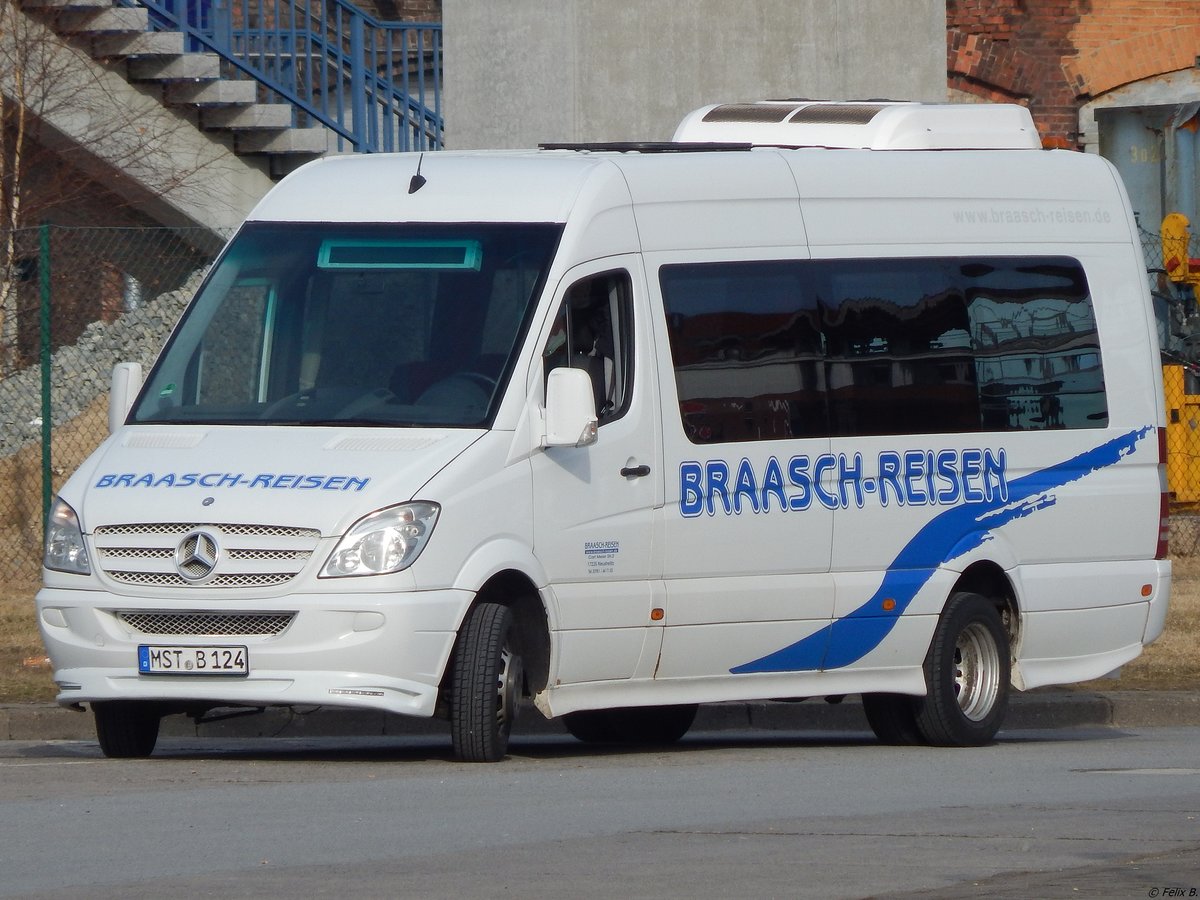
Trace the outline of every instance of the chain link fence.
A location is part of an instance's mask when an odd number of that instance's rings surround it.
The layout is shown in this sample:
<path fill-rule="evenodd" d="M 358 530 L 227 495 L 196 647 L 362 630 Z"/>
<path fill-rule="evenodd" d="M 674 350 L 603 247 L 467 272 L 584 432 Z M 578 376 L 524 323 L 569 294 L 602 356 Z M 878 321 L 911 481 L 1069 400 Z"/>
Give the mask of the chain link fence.
<path fill-rule="evenodd" d="M 0 559 L 0 583 L 34 583 L 39 577 L 44 515 L 49 498 L 107 435 L 107 394 L 113 364 L 130 360 L 149 366 L 221 245 L 207 229 L 66 227 L 44 226 L 0 233 L 0 303 L 4 312 L 0 324 L 0 539 L 7 551 Z"/>
<path fill-rule="evenodd" d="M 1200 283 L 1200 271 L 1191 277 L 1181 274 L 1189 267 L 1187 261 L 1200 258 L 1200 239 L 1190 232 L 1174 246 L 1165 248 L 1163 234 L 1140 227 L 1140 234 L 1158 330 L 1163 366 L 1163 382 L 1167 422 L 1167 480 L 1172 506 L 1171 545 L 1174 556 L 1193 556 L 1200 553 L 1200 308 L 1197 303 L 1196 283 Z M 1175 254 L 1183 257 L 1183 270 L 1177 269 L 1173 280 L 1168 273 L 1165 258 Z"/>
<path fill-rule="evenodd" d="M 1200 325 L 1194 289 L 1191 285 L 1172 281 L 1164 267 L 1162 235 L 1139 226 L 1139 232 L 1158 329 L 1159 342 L 1163 352 L 1164 365 L 1174 364 L 1195 365 L 1200 361 L 1200 346 L 1195 338 L 1200 336 Z M 1200 252 L 1196 239 L 1191 238 L 1189 251 L 1194 254 Z"/>

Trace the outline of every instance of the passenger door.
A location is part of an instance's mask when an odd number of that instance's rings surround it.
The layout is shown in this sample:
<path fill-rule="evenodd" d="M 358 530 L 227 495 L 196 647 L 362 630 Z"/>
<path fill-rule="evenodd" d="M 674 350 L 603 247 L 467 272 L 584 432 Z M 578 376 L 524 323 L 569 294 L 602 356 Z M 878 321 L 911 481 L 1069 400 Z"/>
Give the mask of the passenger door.
<path fill-rule="evenodd" d="M 551 680 L 563 684 L 650 677 L 657 654 L 657 629 L 650 628 L 659 566 L 655 561 L 654 510 L 662 505 L 662 458 L 655 372 L 650 348 L 641 263 L 636 257 L 612 258 L 573 270 L 564 277 L 555 296 L 556 313 L 542 338 L 541 379 L 554 368 L 569 366 L 586 370 L 591 375 L 598 416 L 597 441 L 590 446 L 549 448 L 532 456 L 535 552 L 549 576 L 557 603 L 557 651 Z"/>
<path fill-rule="evenodd" d="M 664 580 L 667 602 L 658 678 L 700 678 L 742 673 L 776 673 L 820 669 L 833 605 L 833 587 L 829 573 L 834 510 L 844 474 L 828 452 L 824 376 L 816 298 L 805 293 L 793 260 L 746 262 L 704 262 L 664 265 L 658 275 L 665 311 L 659 336 L 666 482 L 664 517 Z"/>

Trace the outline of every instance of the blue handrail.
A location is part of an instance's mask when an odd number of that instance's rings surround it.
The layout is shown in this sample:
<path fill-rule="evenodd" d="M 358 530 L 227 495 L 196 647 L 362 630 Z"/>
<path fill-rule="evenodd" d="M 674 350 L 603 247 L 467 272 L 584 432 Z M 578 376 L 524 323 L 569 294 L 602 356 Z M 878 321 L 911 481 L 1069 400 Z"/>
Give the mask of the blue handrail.
<path fill-rule="evenodd" d="M 218 53 L 229 76 L 258 80 L 261 101 L 293 105 L 293 126 L 302 127 L 315 120 L 338 134 L 338 148 L 362 152 L 441 149 L 445 135 L 441 104 L 442 29 L 440 23 L 382 22 L 364 13 L 347 0 L 119 0 L 124 5 L 146 7 L 150 12 L 150 29 L 183 32 L 187 51 Z"/>

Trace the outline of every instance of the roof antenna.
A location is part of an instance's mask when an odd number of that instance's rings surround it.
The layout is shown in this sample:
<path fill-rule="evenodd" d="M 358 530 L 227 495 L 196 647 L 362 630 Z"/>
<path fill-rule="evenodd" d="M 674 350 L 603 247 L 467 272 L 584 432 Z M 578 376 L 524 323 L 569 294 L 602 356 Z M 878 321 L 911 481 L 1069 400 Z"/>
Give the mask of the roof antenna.
<path fill-rule="evenodd" d="M 413 194 L 419 190 L 425 185 L 427 180 L 420 172 L 424 154 L 423 151 L 418 160 L 418 164 L 416 172 L 411 178 L 408 189 L 408 194 Z"/>

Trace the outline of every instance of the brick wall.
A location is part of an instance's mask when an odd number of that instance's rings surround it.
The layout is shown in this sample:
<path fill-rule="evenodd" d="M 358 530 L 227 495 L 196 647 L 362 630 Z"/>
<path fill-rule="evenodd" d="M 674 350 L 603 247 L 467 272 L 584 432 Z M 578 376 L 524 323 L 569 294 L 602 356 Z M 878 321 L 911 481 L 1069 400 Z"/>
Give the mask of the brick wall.
<path fill-rule="evenodd" d="M 441 21 L 441 0 L 403 0 L 399 4 L 403 18 L 426 22 Z"/>
<path fill-rule="evenodd" d="M 401 20 L 419 22 L 440 22 L 442 17 L 442 0 L 358 0 L 358 6 L 384 20 Z"/>
<path fill-rule="evenodd" d="M 1078 109 L 1083 103 L 1116 87 L 1153 76 L 1194 66 L 1200 51 L 1200 3 L 1163 0 L 947 0 L 947 67 L 949 88 L 989 100 L 1019 102 L 1029 106 L 1046 146 L 1078 146 Z"/>

